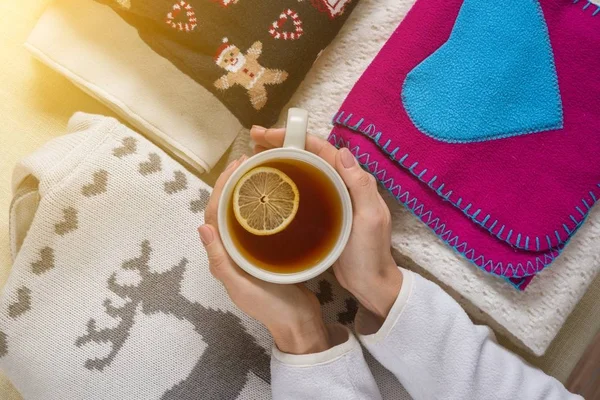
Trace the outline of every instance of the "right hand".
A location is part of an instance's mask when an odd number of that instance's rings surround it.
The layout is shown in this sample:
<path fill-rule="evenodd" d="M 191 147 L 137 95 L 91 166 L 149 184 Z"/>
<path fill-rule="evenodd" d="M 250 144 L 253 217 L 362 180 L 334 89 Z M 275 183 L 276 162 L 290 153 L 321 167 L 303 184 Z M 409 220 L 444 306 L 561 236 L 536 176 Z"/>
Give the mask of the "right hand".
<path fill-rule="evenodd" d="M 363 306 L 381 318 L 385 318 L 395 301 L 402 285 L 402 273 L 397 267 L 391 253 L 391 216 L 387 206 L 377 190 L 377 183 L 373 176 L 362 169 L 356 159 L 348 149 L 338 150 L 328 142 L 308 134 L 306 142 L 306 150 L 320 156 L 337 170 L 348 188 L 353 204 L 353 226 L 347 246 L 340 257 L 333 266 L 333 270 L 339 283 L 356 297 Z M 252 138 L 257 145 L 254 151 L 258 152 L 271 148 L 282 146 L 285 134 L 285 129 L 267 129 L 254 126 L 251 131 Z"/>

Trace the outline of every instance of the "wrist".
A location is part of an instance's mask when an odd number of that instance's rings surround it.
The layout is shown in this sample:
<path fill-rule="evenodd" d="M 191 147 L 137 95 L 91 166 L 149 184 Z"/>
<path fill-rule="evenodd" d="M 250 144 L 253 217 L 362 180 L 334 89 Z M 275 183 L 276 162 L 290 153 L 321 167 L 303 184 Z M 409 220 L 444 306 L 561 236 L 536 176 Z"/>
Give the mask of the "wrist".
<path fill-rule="evenodd" d="M 284 353 L 299 355 L 302 354 L 310 354 L 322 352 L 331 348 L 330 338 L 326 327 L 323 321 L 319 321 L 305 324 L 301 326 L 281 326 L 269 328 L 274 340 L 275 344 L 280 351 Z"/>
<path fill-rule="evenodd" d="M 355 295 L 361 304 L 372 313 L 382 319 L 386 318 L 394 304 L 402 287 L 403 277 L 401 270 L 394 264 L 393 267 L 385 268 L 366 282 L 360 293 L 356 293 Z"/>

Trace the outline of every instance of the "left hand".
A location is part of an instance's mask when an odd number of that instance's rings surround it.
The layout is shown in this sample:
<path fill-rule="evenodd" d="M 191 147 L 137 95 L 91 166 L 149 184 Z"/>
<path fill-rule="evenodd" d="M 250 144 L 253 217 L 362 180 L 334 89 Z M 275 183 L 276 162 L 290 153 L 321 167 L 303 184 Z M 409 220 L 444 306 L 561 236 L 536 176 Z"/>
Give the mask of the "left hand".
<path fill-rule="evenodd" d="M 348 149 L 337 149 L 325 140 L 309 134 L 306 138 L 305 149 L 322 158 L 336 169 L 349 191 L 353 207 L 353 225 L 347 245 L 339 258 L 333 265 L 333 270 L 339 283 L 356 297 L 363 306 L 382 319 L 386 318 L 397 297 L 403 282 L 402 272 L 398 269 L 391 253 L 391 218 L 389 209 L 378 192 L 375 177 L 362 169 L 356 159 Z M 256 142 L 255 152 L 282 146 L 284 141 L 285 129 L 270 129 L 254 126 L 251 131 L 251 137 Z"/>
<path fill-rule="evenodd" d="M 208 255 L 211 273 L 217 279 L 222 282 L 232 301 L 246 314 L 264 324 L 271 333 L 277 346 L 282 352 L 294 354 L 304 354 L 320 352 L 330 348 L 329 337 L 322 316 L 319 302 L 315 295 L 302 284 L 292 285 L 279 285 L 260 280 L 248 274 L 237 266 L 227 253 L 221 241 L 217 226 L 217 215 L 218 203 L 225 183 L 231 175 L 245 160 L 245 156 L 228 166 L 217 181 L 206 209 L 205 216 L 206 224 L 198 229 Z"/>

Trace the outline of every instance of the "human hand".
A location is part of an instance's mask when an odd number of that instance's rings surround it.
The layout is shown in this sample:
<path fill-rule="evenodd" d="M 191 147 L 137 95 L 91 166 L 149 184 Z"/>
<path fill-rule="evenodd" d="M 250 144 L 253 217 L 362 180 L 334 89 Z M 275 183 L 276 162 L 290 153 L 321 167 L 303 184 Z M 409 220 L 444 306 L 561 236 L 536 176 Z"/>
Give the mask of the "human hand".
<path fill-rule="evenodd" d="M 323 321 L 319 302 L 315 295 L 302 284 L 292 285 L 282 285 L 265 282 L 250 275 L 238 267 L 228 255 L 221 241 L 217 226 L 217 212 L 219 199 L 226 181 L 245 159 L 245 156 L 231 164 L 227 168 L 217 180 L 205 213 L 205 224 L 198 229 L 203 244 L 207 252 L 212 275 L 224 285 L 232 301 L 246 314 L 264 324 L 271 333 L 277 346 L 282 352 L 294 354 L 304 354 L 320 352 L 330 348 L 328 332 Z"/>
<path fill-rule="evenodd" d="M 306 142 L 306 150 L 320 156 L 336 169 L 344 181 L 349 190 L 353 205 L 353 225 L 349 240 L 342 254 L 333 266 L 333 270 L 339 283 L 356 297 L 362 305 L 381 318 L 385 318 L 395 301 L 402 285 L 402 273 L 397 267 L 391 253 L 391 216 L 387 206 L 377 190 L 377 183 L 373 176 L 362 169 L 351 152 L 347 149 L 338 150 L 328 142 L 308 134 Z M 283 145 L 285 129 L 267 129 L 255 126 L 251 131 L 251 137 L 256 142 L 255 153 Z"/>

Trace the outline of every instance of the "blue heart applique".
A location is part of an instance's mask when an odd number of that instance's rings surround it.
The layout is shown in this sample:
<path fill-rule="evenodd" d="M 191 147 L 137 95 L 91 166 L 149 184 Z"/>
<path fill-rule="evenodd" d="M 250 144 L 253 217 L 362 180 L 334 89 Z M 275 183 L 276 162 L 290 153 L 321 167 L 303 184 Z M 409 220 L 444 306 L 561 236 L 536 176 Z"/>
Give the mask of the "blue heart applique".
<path fill-rule="evenodd" d="M 563 116 L 557 76 L 547 26 L 538 0 L 465 0 L 461 8 L 448 41 L 411 71 L 407 76 L 402 89 L 402 102 L 412 121 L 420 131 L 438 140 L 455 143 L 477 142 L 562 128 Z"/>

